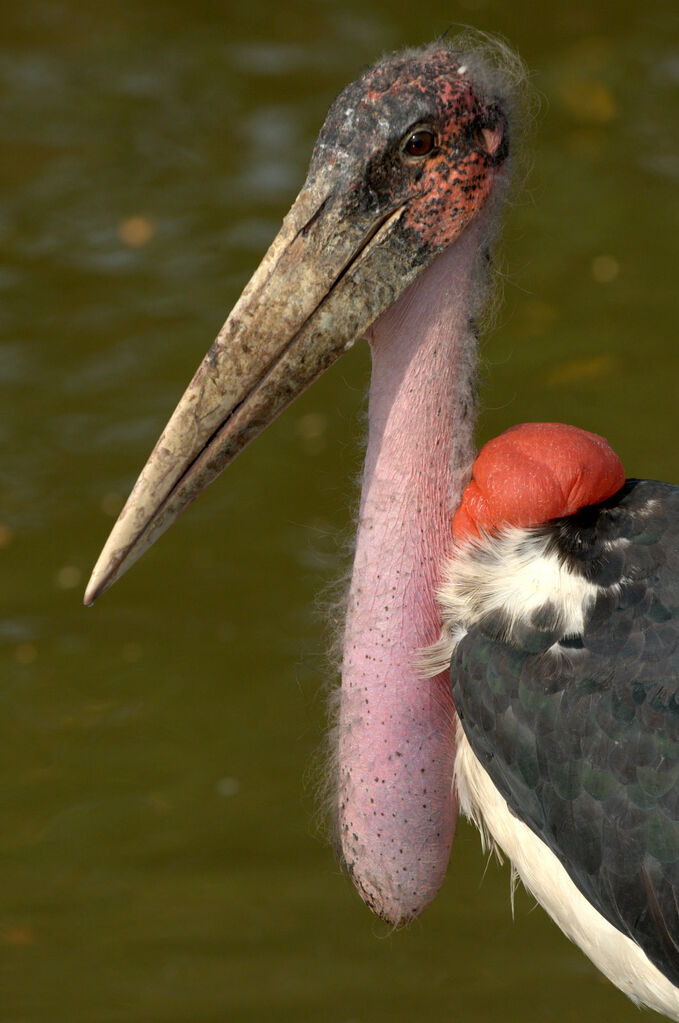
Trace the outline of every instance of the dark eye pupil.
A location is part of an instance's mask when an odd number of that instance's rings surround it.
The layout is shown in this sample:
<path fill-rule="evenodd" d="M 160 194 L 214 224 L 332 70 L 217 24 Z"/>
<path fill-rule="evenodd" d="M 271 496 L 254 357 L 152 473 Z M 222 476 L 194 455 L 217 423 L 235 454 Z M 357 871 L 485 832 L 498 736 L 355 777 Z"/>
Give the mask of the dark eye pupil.
<path fill-rule="evenodd" d="M 405 144 L 404 150 L 407 155 L 415 157 L 421 157 L 426 155 L 431 152 L 434 147 L 434 136 L 431 131 L 422 129 L 413 132 Z"/>

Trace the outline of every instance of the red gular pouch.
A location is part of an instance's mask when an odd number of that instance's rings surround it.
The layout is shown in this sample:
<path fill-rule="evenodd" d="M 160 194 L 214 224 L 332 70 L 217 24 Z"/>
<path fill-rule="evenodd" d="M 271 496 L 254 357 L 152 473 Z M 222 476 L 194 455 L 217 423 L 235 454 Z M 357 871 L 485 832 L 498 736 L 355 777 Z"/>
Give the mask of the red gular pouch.
<path fill-rule="evenodd" d="M 514 426 L 484 446 L 473 465 L 472 477 L 464 491 L 461 503 L 453 518 L 453 533 L 457 544 L 477 540 L 484 534 L 495 534 L 505 526 L 528 527 L 573 514 L 584 507 L 602 502 L 618 491 L 626 479 L 621 461 L 605 439 L 593 433 L 568 425 L 556 423 L 527 423 Z"/>

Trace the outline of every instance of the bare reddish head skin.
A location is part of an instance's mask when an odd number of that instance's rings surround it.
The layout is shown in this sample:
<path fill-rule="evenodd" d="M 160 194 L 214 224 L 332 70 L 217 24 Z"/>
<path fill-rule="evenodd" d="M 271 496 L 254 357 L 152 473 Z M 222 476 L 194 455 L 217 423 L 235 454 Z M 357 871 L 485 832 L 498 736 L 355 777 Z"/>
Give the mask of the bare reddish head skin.
<path fill-rule="evenodd" d="M 497 533 L 504 525 L 528 527 L 573 514 L 585 507 L 605 500 L 618 491 L 626 479 L 622 463 L 605 438 L 573 426 L 556 423 L 528 423 L 515 426 L 485 445 L 474 463 L 471 480 L 465 489 L 461 503 L 453 519 L 453 532 L 457 543 L 477 539 L 483 534 Z"/>
<path fill-rule="evenodd" d="M 496 95 L 479 92 L 459 57 L 440 43 L 419 51 L 390 56 L 345 88 L 331 108 L 317 141 L 310 168 L 310 179 L 325 175 L 331 167 L 334 182 L 344 179 L 346 194 L 353 194 L 356 207 L 385 211 L 405 207 L 400 226 L 407 260 L 428 266 L 433 255 L 452 243 L 485 204 L 509 151 L 506 118 Z M 424 159 L 409 158 L 403 147 L 410 134 L 419 127 L 433 131 L 435 149 Z"/>

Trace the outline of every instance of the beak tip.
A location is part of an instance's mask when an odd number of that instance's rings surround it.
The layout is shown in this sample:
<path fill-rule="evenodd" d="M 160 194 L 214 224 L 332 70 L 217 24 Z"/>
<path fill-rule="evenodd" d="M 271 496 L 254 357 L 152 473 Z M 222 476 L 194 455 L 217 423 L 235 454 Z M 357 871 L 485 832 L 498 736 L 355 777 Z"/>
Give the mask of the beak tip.
<path fill-rule="evenodd" d="M 100 593 L 99 587 L 95 583 L 94 578 L 92 578 L 89 583 L 84 593 L 83 602 L 84 606 L 89 607 L 93 605 Z"/>
<path fill-rule="evenodd" d="M 114 573 L 102 571 L 97 565 L 94 569 L 86 588 L 83 599 L 83 604 L 87 607 L 91 607 L 95 602 L 114 582 L 116 577 Z"/>

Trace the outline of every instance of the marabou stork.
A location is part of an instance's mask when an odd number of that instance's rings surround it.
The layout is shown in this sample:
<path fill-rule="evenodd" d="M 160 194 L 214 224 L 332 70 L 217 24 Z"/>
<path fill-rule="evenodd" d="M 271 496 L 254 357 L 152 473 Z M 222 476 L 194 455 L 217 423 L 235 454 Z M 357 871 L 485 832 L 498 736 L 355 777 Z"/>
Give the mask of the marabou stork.
<path fill-rule="evenodd" d="M 534 425 L 506 435 L 483 451 L 468 489 L 475 415 L 476 326 L 514 135 L 516 61 L 440 43 L 384 58 L 343 91 L 331 107 L 314 149 L 307 179 L 277 236 L 199 368 L 151 455 L 96 565 L 85 599 L 90 604 L 132 564 L 221 470 L 312 381 L 360 337 L 368 337 L 373 353 L 368 442 L 345 634 L 337 752 L 337 817 L 343 859 L 364 900 L 380 916 L 397 925 L 416 917 L 435 896 L 447 868 L 458 804 L 509 857 L 526 884 L 562 928 L 628 996 L 679 1020 L 679 714 L 676 643 L 679 602 L 679 490 L 663 483 L 624 480 L 618 459 L 600 438 L 564 427 Z"/>

